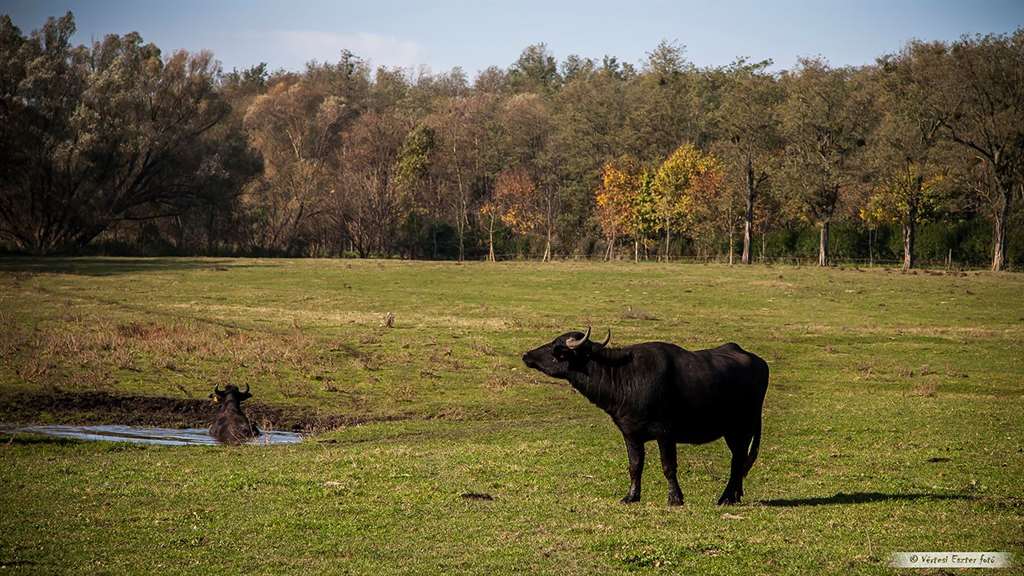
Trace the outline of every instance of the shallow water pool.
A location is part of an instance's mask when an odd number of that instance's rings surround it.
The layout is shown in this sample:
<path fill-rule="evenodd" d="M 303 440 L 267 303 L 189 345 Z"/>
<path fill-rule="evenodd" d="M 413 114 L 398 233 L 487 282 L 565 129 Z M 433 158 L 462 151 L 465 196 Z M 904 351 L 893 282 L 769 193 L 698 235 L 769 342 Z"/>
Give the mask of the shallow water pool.
<path fill-rule="evenodd" d="M 88 441 L 106 441 L 175 446 L 194 445 L 219 445 L 217 441 L 209 435 L 208 430 L 204 428 L 168 428 L 116 425 L 36 425 L 4 430 L 4 434 L 28 433 Z M 294 444 L 302 441 L 302 437 L 299 433 L 272 431 L 265 433 L 247 443 L 256 445 L 271 444 Z"/>

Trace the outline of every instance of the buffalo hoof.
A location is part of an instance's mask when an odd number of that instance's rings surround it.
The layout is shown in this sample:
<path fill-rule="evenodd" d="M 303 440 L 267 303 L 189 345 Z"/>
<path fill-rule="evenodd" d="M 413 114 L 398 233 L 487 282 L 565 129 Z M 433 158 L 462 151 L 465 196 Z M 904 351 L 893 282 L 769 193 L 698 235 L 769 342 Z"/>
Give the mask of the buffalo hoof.
<path fill-rule="evenodd" d="M 667 501 L 668 506 L 680 506 L 684 504 L 684 500 L 682 494 L 669 494 Z"/>
<path fill-rule="evenodd" d="M 640 495 L 627 495 L 620 500 L 620 503 L 627 504 L 636 503 L 640 501 Z"/>
<path fill-rule="evenodd" d="M 717 505 L 732 505 L 740 503 L 740 496 L 737 494 L 731 494 L 723 494 L 718 501 Z"/>

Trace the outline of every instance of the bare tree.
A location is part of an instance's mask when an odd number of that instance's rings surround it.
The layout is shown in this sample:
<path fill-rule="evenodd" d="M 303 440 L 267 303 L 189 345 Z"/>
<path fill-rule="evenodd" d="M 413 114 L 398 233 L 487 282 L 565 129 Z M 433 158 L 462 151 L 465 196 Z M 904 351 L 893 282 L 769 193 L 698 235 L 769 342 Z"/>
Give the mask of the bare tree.
<path fill-rule="evenodd" d="M 262 177 L 250 183 L 247 200 L 252 210 L 256 211 L 262 231 L 260 242 L 265 247 L 281 251 L 289 250 L 306 223 L 323 212 L 329 188 L 330 162 L 339 141 L 338 134 L 348 114 L 346 103 L 339 97 L 327 94 L 324 87 L 304 79 L 283 79 L 270 87 L 267 93 L 256 98 L 246 113 L 245 124 L 252 144 L 263 156 L 265 169 Z"/>
<path fill-rule="evenodd" d="M 365 257 L 374 252 L 386 255 L 395 243 L 394 234 L 402 217 L 410 205 L 407 189 L 400 185 L 398 173 L 400 151 L 408 129 L 398 117 L 366 111 L 343 135 L 343 144 L 339 151 L 338 168 L 334 176 L 335 187 L 331 190 L 333 211 L 361 256 Z"/>
<path fill-rule="evenodd" d="M 752 263 L 752 240 L 757 200 L 766 190 L 773 173 L 777 172 L 782 159 L 783 145 L 782 135 L 779 129 L 779 108 L 785 96 L 777 80 L 764 71 L 771 61 L 752 63 L 740 59 L 727 69 L 720 104 L 716 111 L 716 120 L 719 136 L 715 149 L 729 168 L 731 186 L 743 186 L 745 204 L 741 262 L 747 264 Z"/>
<path fill-rule="evenodd" d="M 1021 187 L 1021 174 L 1024 169 L 1024 28 L 1019 28 L 1011 35 L 992 35 L 965 37 L 951 45 L 942 66 L 934 68 L 927 86 L 946 97 L 933 110 L 944 135 L 981 160 L 990 172 L 989 185 L 982 193 L 993 227 L 993 247 L 991 269 L 996 272 L 1005 268 L 1007 230 L 1015 188 Z"/>
<path fill-rule="evenodd" d="M 833 69 L 821 59 L 801 59 L 797 70 L 783 78 L 787 94 L 782 115 L 787 142 L 786 183 L 791 197 L 808 219 L 819 226 L 818 265 L 829 265 L 829 243 L 830 225 L 844 196 L 858 183 L 860 154 L 874 122 L 869 94 L 861 88 L 862 79 L 856 70 L 848 68 Z"/>

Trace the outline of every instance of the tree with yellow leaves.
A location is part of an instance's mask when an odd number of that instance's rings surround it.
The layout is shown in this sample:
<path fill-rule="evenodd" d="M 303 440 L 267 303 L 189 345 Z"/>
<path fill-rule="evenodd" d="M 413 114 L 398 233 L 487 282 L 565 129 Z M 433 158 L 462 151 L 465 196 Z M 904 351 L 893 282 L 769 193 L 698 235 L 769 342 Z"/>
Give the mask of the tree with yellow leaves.
<path fill-rule="evenodd" d="M 685 144 L 678 147 L 659 167 L 653 179 L 653 187 L 658 225 L 664 234 L 666 260 L 671 247 L 671 234 L 673 229 L 681 229 L 706 239 L 713 239 L 720 228 L 731 228 L 733 215 L 732 202 L 722 202 L 727 199 L 724 183 L 724 168 L 714 156 L 703 152 L 692 144 Z M 730 264 L 732 257 L 732 238 L 730 233 Z"/>
<path fill-rule="evenodd" d="M 659 224 L 657 196 L 654 190 L 654 173 L 649 170 L 643 169 L 636 180 L 636 186 L 630 198 L 629 228 L 634 239 L 634 248 L 635 262 L 640 260 L 640 245 L 644 247 L 645 259 L 652 236 L 656 233 Z"/>
<path fill-rule="evenodd" d="M 884 178 L 881 183 L 871 191 L 867 204 L 859 213 L 861 219 L 870 224 L 889 223 L 899 223 L 902 229 L 903 245 L 903 270 L 908 270 L 914 266 L 914 249 L 917 224 L 925 220 L 936 211 L 942 200 L 944 177 L 940 174 L 927 178 L 917 163 L 910 163 Z"/>
<path fill-rule="evenodd" d="M 624 157 L 614 161 L 607 161 L 602 168 L 602 186 L 595 192 L 596 214 L 607 244 L 605 259 L 609 260 L 613 257 L 616 242 L 620 234 L 628 230 L 631 211 L 631 198 L 638 185 L 640 167 L 634 158 Z"/>
<path fill-rule="evenodd" d="M 514 231 L 526 234 L 532 233 L 543 227 L 544 215 L 537 187 L 527 170 L 521 167 L 504 169 L 497 177 L 493 195 L 480 209 L 481 214 L 488 218 L 488 242 L 489 248 L 488 261 L 495 261 L 493 242 L 496 219 L 500 221 Z M 544 257 L 545 261 L 550 259 L 550 243 L 548 243 Z"/>

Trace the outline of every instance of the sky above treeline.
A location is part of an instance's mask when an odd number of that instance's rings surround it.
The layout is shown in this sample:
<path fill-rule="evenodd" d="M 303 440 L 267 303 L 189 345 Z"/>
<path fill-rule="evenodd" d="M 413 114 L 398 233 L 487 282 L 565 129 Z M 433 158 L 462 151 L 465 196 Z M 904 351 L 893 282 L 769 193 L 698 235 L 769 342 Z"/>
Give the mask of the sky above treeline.
<path fill-rule="evenodd" d="M 458 65 L 471 77 L 488 66 L 508 67 L 527 45 L 543 42 L 560 61 L 571 54 L 599 59 L 606 54 L 637 65 L 663 39 L 685 46 L 687 59 L 700 66 L 726 65 L 739 56 L 757 60 L 772 58 L 776 69 L 792 68 L 798 56 L 822 56 L 835 66 L 869 64 L 879 55 L 896 51 L 909 39 L 953 40 L 964 34 L 1008 33 L 1024 24 L 1024 0 L 783 0 L 768 2 L 753 0 L 670 1 L 658 0 L 493 1 L 449 0 L 413 1 L 365 0 L 358 2 L 315 0 L 177 0 L 173 2 L 141 0 L 0 0 L 0 13 L 9 14 L 25 34 L 40 27 L 48 17 L 74 12 L 77 24 L 76 43 L 88 43 L 109 34 L 135 31 L 167 52 L 181 48 L 191 51 L 211 49 L 226 71 L 266 62 L 270 69 L 301 70 L 309 60 L 336 62 L 343 48 L 375 64 L 441 72 Z"/>

